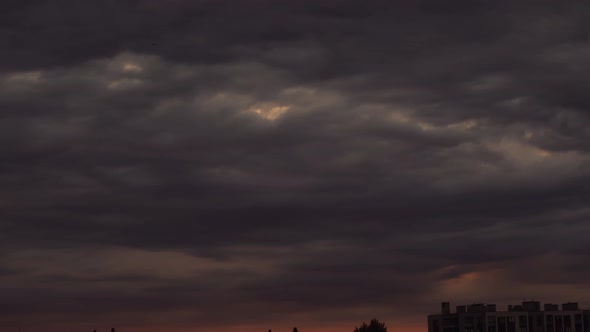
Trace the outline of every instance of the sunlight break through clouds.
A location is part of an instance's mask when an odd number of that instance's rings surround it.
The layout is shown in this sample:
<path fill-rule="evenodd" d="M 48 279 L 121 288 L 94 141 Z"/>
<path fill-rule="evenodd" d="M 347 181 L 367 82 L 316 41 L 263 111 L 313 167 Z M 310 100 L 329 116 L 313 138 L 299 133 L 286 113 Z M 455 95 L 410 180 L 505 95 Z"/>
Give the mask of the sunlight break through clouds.
<path fill-rule="evenodd" d="M 249 111 L 267 120 L 273 121 L 278 119 L 292 107 L 288 106 L 267 106 L 265 107 L 257 107 L 249 109 Z"/>

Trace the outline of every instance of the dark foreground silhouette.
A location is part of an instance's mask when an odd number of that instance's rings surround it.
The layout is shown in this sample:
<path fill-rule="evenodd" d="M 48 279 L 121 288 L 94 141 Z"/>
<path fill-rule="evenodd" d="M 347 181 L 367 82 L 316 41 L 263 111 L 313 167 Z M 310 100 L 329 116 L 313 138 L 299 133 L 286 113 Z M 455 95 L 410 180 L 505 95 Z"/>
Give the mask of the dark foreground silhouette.
<path fill-rule="evenodd" d="M 387 332 L 387 328 L 383 322 L 380 322 L 376 319 L 372 319 L 369 324 L 363 322 L 361 326 L 359 327 L 355 327 L 354 332 Z"/>

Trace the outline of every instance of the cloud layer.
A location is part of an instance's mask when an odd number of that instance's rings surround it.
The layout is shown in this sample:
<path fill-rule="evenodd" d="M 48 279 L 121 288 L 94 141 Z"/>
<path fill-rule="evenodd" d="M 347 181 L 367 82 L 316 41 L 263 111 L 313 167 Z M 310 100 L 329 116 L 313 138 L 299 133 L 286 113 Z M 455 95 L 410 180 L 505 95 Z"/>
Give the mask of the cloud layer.
<path fill-rule="evenodd" d="M 395 329 L 425 330 L 424 316 L 443 300 L 511 303 L 525 297 L 557 302 L 575 299 L 590 308 L 588 231 L 590 180 L 590 74 L 590 13 L 583 2 L 522 1 L 516 4 L 505 1 L 376 1 L 366 4 L 355 1 L 176 1 L 106 1 L 91 6 L 80 2 L 8 2 L 2 5 L 0 36 L 8 48 L 0 54 L 0 290 L 0 326 L 4 329 L 59 331 L 119 326 L 126 331 L 251 330 L 266 328 L 313 331 L 349 328 L 376 315 Z"/>

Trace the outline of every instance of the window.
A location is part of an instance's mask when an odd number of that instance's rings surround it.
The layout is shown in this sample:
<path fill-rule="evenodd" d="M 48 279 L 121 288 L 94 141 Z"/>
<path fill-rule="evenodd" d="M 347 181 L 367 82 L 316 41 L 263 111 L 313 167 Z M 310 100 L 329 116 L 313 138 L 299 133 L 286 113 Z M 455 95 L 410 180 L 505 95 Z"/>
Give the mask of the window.
<path fill-rule="evenodd" d="M 507 319 L 508 317 L 507 331 L 510 332 L 517 332 L 515 321 L 515 317 L 513 316 L 508 316 Z"/>
<path fill-rule="evenodd" d="M 555 323 L 556 331 L 560 331 L 559 332 L 563 331 L 563 316 L 560 315 L 556 315 L 555 318 Z"/>
<path fill-rule="evenodd" d="M 440 321 L 438 320 L 433 320 L 432 324 L 433 326 L 433 331 L 438 332 L 440 331 Z"/>
<path fill-rule="evenodd" d="M 575 332 L 583 332 L 583 322 L 582 315 L 580 314 L 576 314 L 575 317 Z"/>

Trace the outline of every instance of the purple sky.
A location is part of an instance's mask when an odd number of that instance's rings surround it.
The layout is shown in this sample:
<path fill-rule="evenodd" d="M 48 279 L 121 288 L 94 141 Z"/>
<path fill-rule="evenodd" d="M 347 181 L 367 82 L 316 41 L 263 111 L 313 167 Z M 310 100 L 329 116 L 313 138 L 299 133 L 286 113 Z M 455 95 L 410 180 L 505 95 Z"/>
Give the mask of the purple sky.
<path fill-rule="evenodd" d="M 105 331 L 115 325 L 121 332 L 256 331 L 346 331 L 377 316 L 395 331 L 424 331 L 428 313 L 438 310 L 440 301 L 462 302 L 516 303 L 524 298 L 561 303 L 573 300 L 590 309 L 590 93 L 590 8 L 587 1 L 422 0 L 332 1 L 31 1 L 3 0 L 0 5 L 0 248 L 0 331 Z"/>

